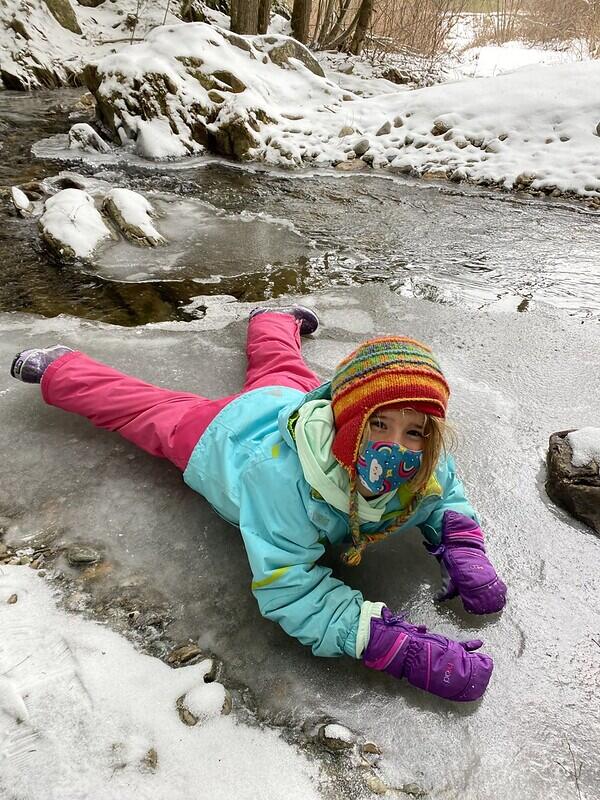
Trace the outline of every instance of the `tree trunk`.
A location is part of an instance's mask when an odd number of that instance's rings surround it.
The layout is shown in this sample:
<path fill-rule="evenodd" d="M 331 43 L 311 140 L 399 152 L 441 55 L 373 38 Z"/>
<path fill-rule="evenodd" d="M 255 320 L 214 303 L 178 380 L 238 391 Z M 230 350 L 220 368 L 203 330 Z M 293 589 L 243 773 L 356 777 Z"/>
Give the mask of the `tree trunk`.
<path fill-rule="evenodd" d="M 350 52 L 355 55 L 360 55 L 365 37 L 370 25 L 373 11 L 373 0 L 362 0 L 359 12 L 358 20 L 350 48 Z"/>
<path fill-rule="evenodd" d="M 329 48 L 334 49 L 336 45 L 332 46 L 331 43 L 337 40 L 340 35 L 345 18 L 352 0 L 345 0 L 340 3 L 337 20 L 327 35 L 322 41 L 322 46 L 325 50 Z M 352 35 L 352 30 L 348 35 L 348 36 Z"/>
<path fill-rule="evenodd" d="M 293 37 L 305 45 L 308 41 L 309 31 L 309 25 L 312 7 L 312 0 L 294 0 L 291 24 Z"/>
<path fill-rule="evenodd" d="M 259 0 L 258 21 L 258 33 L 263 34 L 267 34 L 268 26 L 270 21 L 271 7 L 272 0 Z"/>
<path fill-rule="evenodd" d="M 260 0 L 232 0 L 231 5 L 231 30 L 236 33 L 244 35 L 245 34 L 256 35 L 258 31 L 259 5 Z"/>

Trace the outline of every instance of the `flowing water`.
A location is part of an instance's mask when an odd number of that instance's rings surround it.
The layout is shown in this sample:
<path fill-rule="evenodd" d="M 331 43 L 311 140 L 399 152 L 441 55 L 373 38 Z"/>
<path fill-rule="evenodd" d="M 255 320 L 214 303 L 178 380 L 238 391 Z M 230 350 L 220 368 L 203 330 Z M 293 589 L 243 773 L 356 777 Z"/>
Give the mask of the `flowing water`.
<path fill-rule="evenodd" d="M 189 302 L 194 296 L 224 294 L 249 302 L 353 283 L 379 282 L 404 295 L 470 307 L 525 311 L 537 305 L 549 306 L 583 318 L 600 318 L 600 214 L 569 203 L 396 178 L 376 173 L 285 173 L 203 159 L 180 164 L 149 164 L 135 158 L 107 156 L 86 157 L 66 148 L 65 130 L 86 115 L 74 109 L 78 90 L 31 94 L 0 92 L 0 133 L 3 145 L 0 167 L 0 188 L 35 180 L 69 169 L 99 180 L 99 187 L 126 186 L 146 194 L 160 210 L 159 228 L 171 242 L 166 248 L 142 249 L 123 240 L 100 247 L 92 263 L 67 265 L 56 261 L 41 245 L 35 223 L 12 214 L 7 189 L 1 194 L 3 224 L 0 233 L 0 310 L 26 310 L 48 316 L 64 313 L 124 325 L 192 317 Z M 32 159 L 29 148 L 41 139 L 34 150 L 45 158 Z"/>

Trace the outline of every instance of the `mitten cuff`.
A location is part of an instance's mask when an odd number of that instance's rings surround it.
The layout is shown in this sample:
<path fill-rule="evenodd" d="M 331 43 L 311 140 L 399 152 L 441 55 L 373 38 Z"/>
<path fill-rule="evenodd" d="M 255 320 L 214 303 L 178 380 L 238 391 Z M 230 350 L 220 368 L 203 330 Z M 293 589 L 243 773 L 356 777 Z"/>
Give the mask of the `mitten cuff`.
<path fill-rule="evenodd" d="M 356 639 L 356 658 L 360 659 L 369 642 L 370 628 L 371 619 L 381 617 L 385 603 L 377 602 L 364 601 L 362 605 L 359 621 Z"/>
<path fill-rule="evenodd" d="M 484 536 L 479 524 L 473 519 L 465 515 L 452 511 L 445 511 L 442 524 L 442 543 L 448 547 L 457 546 L 471 546 L 479 549 L 485 551 Z"/>

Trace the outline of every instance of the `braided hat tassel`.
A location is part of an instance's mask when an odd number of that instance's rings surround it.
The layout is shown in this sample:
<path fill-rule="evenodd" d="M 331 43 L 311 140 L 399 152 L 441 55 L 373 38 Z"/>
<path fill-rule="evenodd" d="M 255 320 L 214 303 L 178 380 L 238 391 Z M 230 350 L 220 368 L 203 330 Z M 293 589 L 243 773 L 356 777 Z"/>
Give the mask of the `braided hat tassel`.
<path fill-rule="evenodd" d="M 353 545 L 341 554 L 341 561 L 349 566 L 355 567 L 361 563 L 362 556 L 368 544 L 386 539 L 390 534 L 394 532 L 413 514 L 423 495 L 416 492 L 411 501 L 405 509 L 393 519 L 390 525 L 380 532 L 369 534 L 360 532 L 360 523 L 358 507 L 358 492 L 356 486 L 356 477 L 352 477 L 350 485 L 350 502 L 349 515 L 350 529 Z"/>

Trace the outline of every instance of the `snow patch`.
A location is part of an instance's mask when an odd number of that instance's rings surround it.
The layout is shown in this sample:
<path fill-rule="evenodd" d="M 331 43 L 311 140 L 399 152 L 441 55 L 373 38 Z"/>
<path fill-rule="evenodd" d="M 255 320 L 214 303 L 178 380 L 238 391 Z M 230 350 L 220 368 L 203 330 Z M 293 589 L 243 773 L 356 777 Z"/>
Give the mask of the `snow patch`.
<path fill-rule="evenodd" d="M 571 432 L 567 435 L 567 439 L 572 450 L 572 465 L 579 467 L 595 464 L 600 475 L 600 428 L 596 427 L 587 427 Z"/>
<path fill-rule="evenodd" d="M 151 796 L 187 800 L 194 785 L 212 800 L 250 800 L 280 797 L 282 784 L 281 764 L 285 763 L 285 795 L 288 800 L 316 800 L 318 795 L 314 781 L 316 769 L 273 731 L 245 727 L 230 717 L 214 716 L 216 704 L 223 702 L 224 688 L 203 682 L 207 662 L 176 669 L 136 651 L 131 643 L 104 627 L 57 609 L 50 587 L 26 566 L 4 566 L 0 575 L 0 766 L 0 795 L 17 800 L 106 797 L 108 785 L 111 797 L 128 800 Z M 185 692 L 202 718 L 200 724 L 190 728 L 181 722 L 176 711 L 176 699 Z M 18 601 L 8 604 L 5 598 L 16 593 Z"/>

